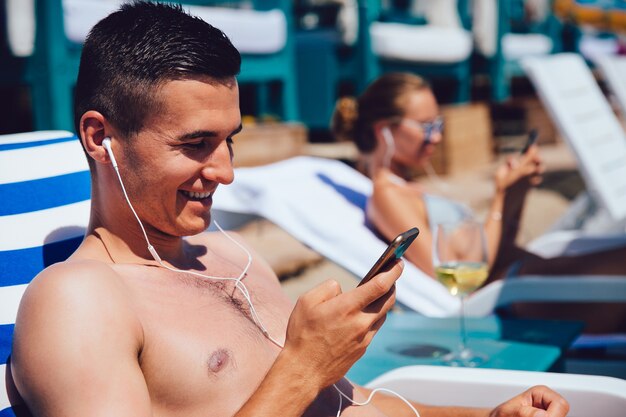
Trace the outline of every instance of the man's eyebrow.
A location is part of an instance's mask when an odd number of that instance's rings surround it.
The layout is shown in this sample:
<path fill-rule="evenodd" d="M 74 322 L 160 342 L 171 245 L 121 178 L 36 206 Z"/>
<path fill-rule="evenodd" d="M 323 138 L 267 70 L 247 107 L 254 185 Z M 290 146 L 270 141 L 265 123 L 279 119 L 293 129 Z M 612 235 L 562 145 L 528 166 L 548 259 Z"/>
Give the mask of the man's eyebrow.
<path fill-rule="evenodd" d="M 217 137 L 218 135 L 217 131 L 205 130 L 196 130 L 198 131 L 193 131 L 182 135 L 177 138 L 180 141 L 185 141 L 208 137 Z M 235 135 L 241 131 L 243 127 L 241 123 L 237 128 L 230 133 L 229 137 Z"/>

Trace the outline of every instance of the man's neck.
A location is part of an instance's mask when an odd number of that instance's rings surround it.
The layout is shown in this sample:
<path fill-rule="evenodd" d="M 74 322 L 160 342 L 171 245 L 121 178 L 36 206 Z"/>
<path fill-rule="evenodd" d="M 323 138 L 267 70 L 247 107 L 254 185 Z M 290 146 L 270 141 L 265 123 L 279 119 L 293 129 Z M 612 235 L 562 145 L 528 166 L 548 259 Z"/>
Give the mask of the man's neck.
<path fill-rule="evenodd" d="M 127 219 L 127 221 L 119 221 L 109 222 L 103 221 L 92 213 L 91 221 L 86 234 L 86 242 L 94 254 L 98 254 L 99 258 L 115 263 L 157 264 L 148 247 L 150 243 L 163 261 L 184 267 L 186 257 L 183 238 L 175 236 L 169 236 L 154 230 L 149 225 L 144 225 L 149 244 L 140 227 L 134 219 Z"/>

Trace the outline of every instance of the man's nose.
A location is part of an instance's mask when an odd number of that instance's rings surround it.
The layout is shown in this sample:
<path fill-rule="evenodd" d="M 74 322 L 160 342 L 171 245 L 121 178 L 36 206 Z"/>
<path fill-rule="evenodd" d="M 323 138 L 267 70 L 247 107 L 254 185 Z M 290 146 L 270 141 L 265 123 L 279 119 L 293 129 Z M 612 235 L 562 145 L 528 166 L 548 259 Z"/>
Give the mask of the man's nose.
<path fill-rule="evenodd" d="M 210 155 L 205 163 L 205 165 L 202 169 L 202 175 L 205 179 L 223 184 L 229 184 L 233 182 L 234 178 L 234 174 L 231 148 L 227 142 L 228 141 L 222 141 L 218 146 Z"/>

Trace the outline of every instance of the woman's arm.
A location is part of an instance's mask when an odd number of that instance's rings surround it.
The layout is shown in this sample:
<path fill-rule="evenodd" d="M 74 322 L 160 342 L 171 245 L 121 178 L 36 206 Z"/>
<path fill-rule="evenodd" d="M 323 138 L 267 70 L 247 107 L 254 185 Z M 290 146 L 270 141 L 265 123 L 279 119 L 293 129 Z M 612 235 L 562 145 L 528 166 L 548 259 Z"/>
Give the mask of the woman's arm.
<path fill-rule="evenodd" d="M 485 233 L 485 237 L 487 241 L 487 250 L 488 264 L 490 268 L 493 266 L 500 245 L 502 234 L 502 224 L 505 196 L 504 191 L 497 191 L 493 199 L 486 219 L 484 225 Z"/>
<path fill-rule="evenodd" d="M 538 185 L 541 181 L 541 176 L 543 168 L 537 145 L 532 145 L 524 155 L 513 157 L 509 157 L 496 171 L 494 178 L 495 192 L 485 224 L 489 266 L 492 267 L 499 251 L 514 247 L 521 215 L 527 193 L 531 186 Z"/>
<path fill-rule="evenodd" d="M 382 170 L 373 178 L 373 192 L 367 207 L 367 217 L 380 234 L 388 241 L 392 240 L 399 234 L 413 227 L 419 227 L 420 233 L 418 237 L 405 253 L 407 259 L 430 276 L 434 276 L 434 269 L 432 261 L 432 232 L 429 227 L 428 216 L 422 194 L 416 189 L 390 180 L 391 173 L 387 170 Z"/>
<path fill-rule="evenodd" d="M 405 254 L 406 258 L 427 274 L 434 276 L 432 253 L 433 232 L 429 226 L 428 215 L 422 193 L 413 187 L 392 181 L 393 174 L 386 169 L 382 169 L 373 177 L 373 192 L 367 207 L 367 218 L 388 242 L 400 233 L 413 227 L 420 228 L 420 235 Z M 529 187 L 540 183 L 543 169 L 537 146 L 533 144 L 526 153 L 518 157 L 511 157 L 497 169 L 495 176 L 495 193 L 485 225 L 489 267 L 493 266 L 498 253 L 502 248 L 504 242 L 514 244 L 521 210 Z"/>

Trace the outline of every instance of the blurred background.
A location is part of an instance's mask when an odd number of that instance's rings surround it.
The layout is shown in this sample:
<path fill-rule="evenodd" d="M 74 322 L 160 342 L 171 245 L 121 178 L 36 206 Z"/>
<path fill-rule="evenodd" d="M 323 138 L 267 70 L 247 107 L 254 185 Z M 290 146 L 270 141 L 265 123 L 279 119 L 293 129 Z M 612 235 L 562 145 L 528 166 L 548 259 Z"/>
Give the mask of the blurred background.
<path fill-rule="evenodd" d="M 352 163 L 358 155 L 352 144 L 335 142 L 328 127 L 337 98 L 359 94 L 372 79 L 387 71 L 412 71 L 430 80 L 447 123 L 443 143 L 432 161 L 436 175 L 463 178 L 482 178 L 481 169 L 490 169 L 497 158 L 522 145 L 530 129 L 537 129 L 549 170 L 542 188 L 556 191 L 547 214 L 527 223 L 526 242 L 542 232 L 559 216 L 561 209 L 583 189 L 572 154 L 562 144 L 558 133 L 522 69 L 520 59 L 570 51 L 583 56 L 605 92 L 602 76 L 595 68 L 596 57 L 624 53 L 623 31 L 626 27 L 626 1 L 612 0 L 259 0 L 226 1 L 193 0 L 181 2 L 192 12 L 225 31 L 242 53 L 241 104 L 245 128 L 237 143 L 237 165 L 254 166 L 302 154 L 330 157 Z M 72 99 L 82 43 L 92 25 L 122 4 L 122 0 L 0 0 L 0 134 L 56 129 L 73 131 Z M 479 210 L 492 189 L 486 185 L 476 185 L 473 192 L 452 195 Z"/>
<path fill-rule="evenodd" d="M 368 82 L 383 72 L 403 70 L 415 72 L 429 79 L 440 102 L 462 106 L 477 103 L 484 104 L 497 122 L 493 127 L 495 135 L 517 133 L 525 128 L 515 122 L 534 110 L 529 100 L 534 95 L 518 64 L 523 57 L 571 51 L 581 53 L 593 67 L 593 58 L 599 54 L 618 54 L 623 52 L 621 32 L 626 26 L 626 0 L 382 0 L 257 0 L 227 1 L 192 0 L 182 2 L 194 13 L 224 30 L 243 54 L 244 62 L 240 80 L 242 87 L 242 112 L 255 120 L 297 121 L 307 129 L 309 138 L 315 141 L 329 141 L 328 125 L 336 99 L 341 96 L 359 94 Z M 71 99 L 81 45 L 91 26 L 119 6 L 122 0 L 2 0 L 0 10 L 0 90 L 3 98 L 0 119 L 0 134 L 45 129 L 72 129 Z M 238 9 L 239 14 L 229 13 L 229 9 Z"/>

